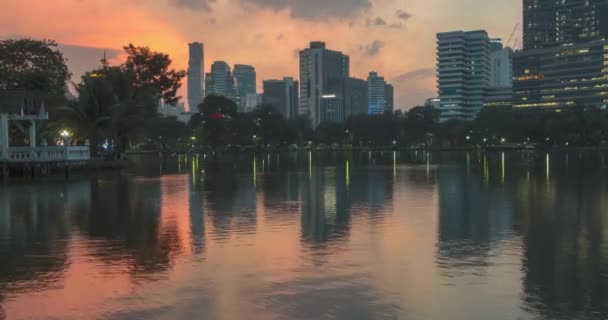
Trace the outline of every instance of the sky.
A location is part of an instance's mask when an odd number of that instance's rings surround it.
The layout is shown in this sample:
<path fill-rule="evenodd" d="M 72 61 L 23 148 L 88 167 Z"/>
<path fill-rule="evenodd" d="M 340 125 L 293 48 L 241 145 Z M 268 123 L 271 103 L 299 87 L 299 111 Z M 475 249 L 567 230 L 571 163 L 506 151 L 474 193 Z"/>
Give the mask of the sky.
<path fill-rule="evenodd" d="M 491 37 L 508 39 L 514 28 L 521 20 L 521 0 L 227 0 L 21 0 L 4 2 L 0 14 L 0 38 L 16 38 L 53 39 L 60 43 L 75 81 L 84 72 L 98 66 L 105 50 L 111 63 L 119 64 L 124 57 L 121 46 L 131 43 L 169 54 L 176 69 L 187 69 L 188 43 L 196 41 L 205 43 L 205 69 L 207 73 L 213 60 L 223 60 L 231 64 L 250 64 L 256 67 L 259 93 L 262 88 L 262 80 L 290 76 L 298 78 L 298 51 L 307 47 L 310 41 L 325 41 L 328 48 L 346 53 L 351 57 L 351 76 L 365 79 L 370 71 L 376 71 L 395 86 L 395 108 L 406 109 L 424 103 L 425 99 L 436 95 L 435 70 L 436 32 L 486 29 Z M 186 102 L 186 82 L 179 93 Z M 520 27 L 515 37 L 521 40 Z"/>

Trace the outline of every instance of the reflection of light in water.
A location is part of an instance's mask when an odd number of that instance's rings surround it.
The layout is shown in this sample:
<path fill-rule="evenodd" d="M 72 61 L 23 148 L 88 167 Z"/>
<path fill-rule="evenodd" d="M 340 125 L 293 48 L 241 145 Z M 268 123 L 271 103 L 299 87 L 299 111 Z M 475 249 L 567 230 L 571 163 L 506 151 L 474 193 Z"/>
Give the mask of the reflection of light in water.
<path fill-rule="evenodd" d="M 312 153 L 313 152 L 309 151 L 309 176 L 311 179 L 312 175 Z"/>
<path fill-rule="evenodd" d="M 257 171 L 256 162 L 256 158 L 254 155 L 253 162 L 253 182 L 254 188 L 256 187 L 257 179 Z"/>
<path fill-rule="evenodd" d="M 501 157 L 501 180 L 503 184 L 505 180 L 505 154 L 506 153 L 502 152 Z"/>
<path fill-rule="evenodd" d="M 350 175 L 349 164 L 349 160 L 347 160 L 346 163 L 346 185 L 349 186 L 350 180 Z"/>
<path fill-rule="evenodd" d="M 550 157 L 549 153 L 547 153 L 546 158 L 546 174 L 547 182 L 549 182 L 550 176 Z"/>
<path fill-rule="evenodd" d="M 467 172 L 467 176 L 470 176 L 470 154 L 468 151 L 466 154 L 466 162 Z"/>
<path fill-rule="evenodd" d="M 368 154 L 369 161 L 370 165 L 372 161 L 372 157 L 371 150 Z"/>
<path fill-rule="evenodd" d="M 430 156 L 429 158 L 428 153 L 429 152 L 425 153 L 426 163 L 426 173 L 427 181 L 428 181 L 430 174 Z"/>
<path fill-rule="evenodd" d="M 489 166 L 488 162 L 487 157 L 485 154 L 483 160 L 484 174 L 484 181 L 486 184 L 486 186 L 489 182 Z"/>
<path fill-rule="evenodd" d="M 395 177 L 397 176 L 396 161 L 396 155 L 397 157 L 395 150 L 393 153 L 393 176 Z"/>

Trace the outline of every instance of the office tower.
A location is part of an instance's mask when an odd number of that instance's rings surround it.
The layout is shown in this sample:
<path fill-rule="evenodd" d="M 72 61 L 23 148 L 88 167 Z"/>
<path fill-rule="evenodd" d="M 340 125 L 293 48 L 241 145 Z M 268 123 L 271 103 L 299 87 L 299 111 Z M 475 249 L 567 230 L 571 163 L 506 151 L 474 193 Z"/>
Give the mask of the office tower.
<path fill-rule="evenodd" d="M 262 95 L 260 94 L 255 93 L 251 94 L 247 94 L 245 98 L 244 112 L 250 112 L 262 104 Z"/>
<path fill-rule="evenodd" d="M 203 100 L 204 96 L 204 44 L 197 42 L 189 43 L 188 81 L 187 79 L 187 85 L 189 110 L 194 111 Z"/>
<path fill-rule="evenodd" d="M 608 0 L 523 0 L 523 28 L 524 50 L 552 47 L 560 44 L 571 43 L 577 43 L 600 39 L 608 36 Z"/>
<path fill-rule="evenodd" d="M 236 100 L 235 95 L 234 81 L 230 67 L 226 62 L 222 61 L 215 61 L 211 67 L 211 72 L 206 74 L 206 83 L 205 81 L 206 93 L 208 95 L 213 95 L 222 96 L 226 97 L 230 99 Z"/>
<path fill-rule="evenodd" d="M 486 91 L 483 107 L 512 106 L 513 63 L 513 50 L 508 47 L 503 47 L 502 39 L 493 39 L 490 41 L 491 51 L 491 69 L 490 86 Z"/>
<path fill-rule="evenodd" d="M 370 115 L 374 115 L 383 114 L 386 110 L 387 103 L 386 98 L 386 89 L 387 85 L 383 77 L 381 77 L 375 72 L 370 72 L 367 80 L 368 84 L 368 111 Z"/>
<path fill-rule="evenodd" d="M 299 102 L 298 95 L 299 86 L 297 81 L 290 77 L 286 77 L 281 80 L 265 80 L 263 83 L 264 91 L 262 97 L 262 104 L 274 106 L 276 109 L 284 115 L 286 119 L 294 119 L 298 114 L 298 106 Z"/>
<path fill-rule="evenodd" d="M 440 99 L 438 98 L 430 98 L 425 101 L 424 107 L 429 107 L 439 110 L 440 106 Z"/>
<path fill-rule="evenodd" d="M 308 114 L 311 120 L 313 127 L 317 127 L 321 121 L 320 116 L 320 109 L 321 97 L 328 92 L 330 80 L 338 78 L 343 79 L 349 77 L 349 57 L 339 52 L 327 49 L 324 42 L 311 42 L 309 48 L 300 51 L 300 113 L 304 114 Z"/>
<path fill-rule="evenodd" d="M 394 111 L 394 89 L 393 85 L 389 84 L 386 84 L 385 91 L 385 99 L 386 103 L 385 112 L 393 113 Z"/>
<path fill-rule="evenodd" d="M 344 103 L 343 98 L 335 94 L 325 94 L 321 96 L 320 107 L 320 114 L 319 112 L 320 123 L 325 122 L 344 122 Z"/>
<path fill-rule="evenodd" d="M 342 97 L 344 105 L 344 116 L 345 120 L 355 114 L 368 114 L 368 84 L 366 80 L 358 79 L 349 77 L 349 78 L 332 79 L 329 84 L 328 93 L 331 94 L 335 94 Z"/>
<path fill-rule="evenodd" d="M 603 108 L 608 107 L 608 0 L 562 1 L 536 1 L 524 0 L 524 50 L 514 53 L 513 79 L 513 107 L 545 108 L 557 110 L 578 105 L 593 106 Z"/>
<path fill-rule="evenodd" d="M 467 32 L 456 31 L 437 34 L 437 61 L 438 87 L 440 103 L 440 122 L 452 120 L 474 120 L 477 114 L 481 110 L 484 100 L 485 90 L 490 86 L 491 70 L 491 53 L 490 40 L 486 31 L 473 31 Z"/>
<path fill-rule="evenodd" d="M 236 95 L 237 103 L 239 107 L 239 112 L 245 112 L 246 99 L 247 95 L 252 94 L 256 94 L 256 72 L 254 66 L 237 64 L 234 67 L 234 81 L 236 89 Z"/>
<path fill-rule="evenodd" d="M 513 65 L 513 50 L 509 47 L 503 47 L 503 43 L 501 39 L 493 39 L 490 41 L 491 55 L 491 70 L 490 87 L 511 87 L 513 75 L 512 71 Z"/>

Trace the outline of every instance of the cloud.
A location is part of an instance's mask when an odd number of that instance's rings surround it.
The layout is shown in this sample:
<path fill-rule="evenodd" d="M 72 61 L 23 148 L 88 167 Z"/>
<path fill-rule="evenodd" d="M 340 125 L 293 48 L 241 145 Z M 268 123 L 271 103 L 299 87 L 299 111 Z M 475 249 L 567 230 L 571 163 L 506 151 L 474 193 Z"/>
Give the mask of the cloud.
<path fill-rule="evenodd" d="M 412 16 L 413 15 L 403 10 L 400 9 L 396 11 L 396 17 L 401 20 L 405 20 L 403 21 L 409 20 Z"/>
<path fill-rule="evenodd" d="M 377 17 L 373 19 L 368 19 L 366 22 L 367 26 L 383 26 L 387 25 L 387 22 L 381 17 Z"/>
<path fill-rule="evenodd" d="M 360 46 L 360 50 L 364 55 L 372 57 L 378 55 L 383 48 L 384 48 L 385 44 L 383 41 L 377 40 L 375 40 L 370 43 L 369 44 Z"/>
<path fill-rule="evenodd" d="M 403 104 L 405 101 L 411 105 L 407 105 L 395 106 L 407 109 L 416 105 L 422 105 L 426 99 L 436 96 L 437 93 L 434 87 L 436 79 L 436 69 L 432 67 L 417 69 L 403 73 L 395 77 L 390 82 L 395 86 L 395 99 Z"/>
<path fill-rule="evenodd" d="M 169 0 L 169 3 L 174 6 L 195 11 L 211 11 L 211 7 L 210 4 L 215 2 L 215 0 Z"/>
<path fill-rule="evenodd" d="M 411 71 L 410 71 L 403 73 L 392 79 L 392 82 L 396 83 L 405 82 L 413 80 L 417 80 L 421 78 L 431 77 L 436 75 L 436 70 L 433 66 L 428 68 L 422 68 Z"/>
<path fill-rule="evenodd" d="M 276 11 L 289 10 L 291 17 L 298 18 L 309 20 L 321 20 L 329 18 L 345 18 L 357 16 L 363 12 L 369 10 L 372 6 L 371 0 L 238 0 L 244 5 L 252 5 L 259 8 L 266 9 L 270 9 Z"/>

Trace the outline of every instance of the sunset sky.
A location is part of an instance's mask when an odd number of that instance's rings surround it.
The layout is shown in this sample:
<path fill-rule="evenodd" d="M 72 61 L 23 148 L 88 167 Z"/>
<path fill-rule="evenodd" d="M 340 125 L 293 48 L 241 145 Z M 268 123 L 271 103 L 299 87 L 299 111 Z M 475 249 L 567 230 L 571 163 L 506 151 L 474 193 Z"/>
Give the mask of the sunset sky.
<path fill-rule="evenodd" d="M 351 76 L 365 79 L 370 70 L 377 71 L 395 86 L 396 108 L 407 109 L 436 94 L 435 83 L 435 34 L 441 31 L 486 29 L 492 37 L 508 38 L 515 25 L 521 21 L 521 0 L 490 1 L 486 0 L 52 0 L 3 1 L 0 13 L 0 38 L 28 37 L 53 39 L 60 43 L 75 77 L 98 65 L 105 48 L 112 63 L 120 62 L 120 47 L 130 42 L 167 53 L 172 57 L 176 68 L 186 69 L 188 57 L 187 43 L 197 41 L 205 43 L 205 71 L 214 60 L 225 60 L 231 65 L 241 63 L 255 66 L 258 76 L 258 91 L 261 91 L 262 80 L 287 76 L 299 77 L 297 51 L 315 40 L 325 41 L 328 47 L 351 55 Z M 185 99 L 185 85 L 180 92 Z"/>

